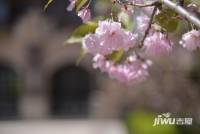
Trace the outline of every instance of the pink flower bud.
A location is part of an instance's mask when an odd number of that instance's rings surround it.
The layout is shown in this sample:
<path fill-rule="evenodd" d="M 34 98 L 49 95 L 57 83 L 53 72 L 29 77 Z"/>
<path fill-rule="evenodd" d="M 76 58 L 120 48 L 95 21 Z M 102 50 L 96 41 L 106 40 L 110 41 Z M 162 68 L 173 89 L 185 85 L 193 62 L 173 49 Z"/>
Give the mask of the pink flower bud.
<path fill-rule="evenodd" d="M 78 12 L 78 16 L 82 18 L 80 19 L 82 19 L 84 23 L 90 20 L 91 18 L 91 13 L 90 9 L 86 8 L 83 9 Z"/>
<path fill-rule="evenodd" d="M 185 48 L 191 51 L 197 49 L 195 48 L 200 47 L 200 31 L 194 30 L 193 30 L 189 32 L 184 34 L 182 37 L 182 40 L 180 42 L 181 45 Z"/>
<path fill-rule="evenodd" d="M 69 6 L 67 7 L 67 11 L 72 11 L 74 9 L 76 2 L 76 0 L 69 0 L 70 2 Z"/>

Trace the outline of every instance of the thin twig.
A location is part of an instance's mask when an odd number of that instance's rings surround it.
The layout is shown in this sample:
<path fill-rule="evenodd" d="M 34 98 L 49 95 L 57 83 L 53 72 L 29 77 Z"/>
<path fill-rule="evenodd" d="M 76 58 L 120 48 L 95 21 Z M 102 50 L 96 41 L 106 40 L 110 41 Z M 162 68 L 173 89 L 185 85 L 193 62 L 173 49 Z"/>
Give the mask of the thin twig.
<path fill-rule="evenodd" d="M 139 46 L 141 48 L 142 48 L 145 40 L 147 36 L 148 35 L 151 28 L 154 17 L 156 12 L 158 8 L 158 6 L 155 6 L 152 13 L 150 20 L 148 24 L 148 26 L 145 32 L 144 37 L 143 37 Z"/>

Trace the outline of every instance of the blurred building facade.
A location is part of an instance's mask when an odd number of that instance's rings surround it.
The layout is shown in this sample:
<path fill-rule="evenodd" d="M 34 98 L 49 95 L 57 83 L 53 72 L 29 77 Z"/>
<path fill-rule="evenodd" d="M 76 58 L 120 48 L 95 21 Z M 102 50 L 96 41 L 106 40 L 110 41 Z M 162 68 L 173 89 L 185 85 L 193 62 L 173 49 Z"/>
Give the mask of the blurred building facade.
<path fill-rule="evenodd" d="M 56 5 L 48 10 L 48 12 L 43 12 L 43 6 L 46 1 L 34 0 L 27 1 L 21 0 L 0 0 L 1 11 L 0 14 L 1 33 L 0 54 L 0 118 L 3 119 L 30 118 L 63 117 L 88 117 L 89 113 L 89 101 L 92 90 L 96 89 L 95 73 L 92 71 L 91 64 L 87 58 L 78 66 L 75 65 L 76 60 L 79 55 L 80 47 L 79 45 L 69 46 L 71 47 L 62 46 L 70 30 L 62 27 L 64 23 L 69 27 L 77 25 L 80 21 L 79 18 L 74 17 L 73 13 L 66 14 L 65 8 L 68 2 L 62 0 L 55 3 Z M 49 16 L 49 20 L 44 16 Z"/>
<path fill-rule="evenodd" d="M 80 19 L 73 13 L 66 13 L 65 9 L 68 3 L 66 1 L 60 0 L 54 3 L 54 6 L 50 6 L 46 13 L 42 9 L 45 1 L 35 0 L 30 1 L 20 0 L 0 0 L 0 29 L 0 96 L 0 119 L 17 119 L 48 118 L 66 118 L 111 117 L 121 117 L 128 111 L 134 109 L 146 109 L 158 112 L 190 113 L 196 116 L 200 121 L 200 104 L 199 106 L 200 97 L 199 88 L 193 85 L 188 79 L 185 72 L 187 72 L 192 64 L 193 60 L 192 55 L 187 55 L 181 50 L 172 55 L 169 59 L 151 70 L 151 78 L 141 85 L 129 88 L 125 87 L 101 74 L 97 74 L 97 71 L 92 68 L 91 57 L 85 57 L 77 67 L 75 63 L 79 55 L 81 46 L 78 44 L 64 46 L 63 43 L 76 25 L 80 24 Z"/>

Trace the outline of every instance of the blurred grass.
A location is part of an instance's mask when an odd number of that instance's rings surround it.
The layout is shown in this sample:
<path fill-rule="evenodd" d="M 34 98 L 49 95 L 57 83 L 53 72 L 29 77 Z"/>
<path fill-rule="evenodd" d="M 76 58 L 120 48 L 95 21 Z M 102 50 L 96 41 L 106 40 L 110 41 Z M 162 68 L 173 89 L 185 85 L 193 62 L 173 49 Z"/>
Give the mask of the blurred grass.
<path fill-rule="evenodd" d="M 127 114 L 125 121 L 126 124 L 129 132 L 129 134 L 179 134 L 179 132 L 177 126 L 173 125 L 167 125 L 153 126 L 154 120 L 157 116 L 157 114 L 150 113 L 142 111 L 138 111 L 134 112 L 131 112 Z"/>

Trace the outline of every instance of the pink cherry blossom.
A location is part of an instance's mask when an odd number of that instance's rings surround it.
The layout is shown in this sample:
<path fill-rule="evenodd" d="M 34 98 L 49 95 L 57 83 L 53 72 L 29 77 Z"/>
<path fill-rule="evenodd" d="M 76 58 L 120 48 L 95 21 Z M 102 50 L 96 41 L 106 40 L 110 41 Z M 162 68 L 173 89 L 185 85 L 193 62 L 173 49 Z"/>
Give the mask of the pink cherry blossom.
<path fill-rule="evenodd" d="M 171 53 L 172 49 L 172 43 L 167 37 L 165 34 L 159 32 L 155 32 L 155 33 L 147 37 L 144 42 L 144 46 L 146 54 L 149 55 L 153 56 L 162 55 L 169 54 L 170 51 Z"/>
<path fill-rule="evenodd" d="M 184 34 L 182 37 L 182 40 L 180 42 L 181 45 L 185 48 L 191 51 L 197 49 L 195 48 L 200 47 L 200 31 L 194 30 L 193 30 L 189 32 Z"/>
<path fill-rule="evenodd" d="M 87 52 L 93 55 L 99 54 L 106 55 L 110 54 L 114 51 L 121 50 L 119 49 L 123 49 L 126 51 L 130 48 L 134 47 L 136 44 L 137 39 L 137 35 L 130 32 L 126 32 L 125 30 L 121 28 L 121 24 L 117 22 L 109 21 L 100 21 L 95 33 L 87 35 L 83 40 L 83 47 L 86 51 Z"/>
<path fill-rule="evenodd" d="M 93 56 L 93 68 L 99 69 L 103 72 L 107 74 L 112 78 L 117 80 L 127 85 L 131 85 L 145 80 L 149 74 L 148 70 L 152 62 L 143 58 L 144 56 L 149 57 L 153 59 L 153 57 L 158 57 L 169 54 L 172 50 L 173 45 L 172 41 L 168 38 L 168 34 L 160 32 L 164 27 L 161 25 L 156 24 L 155 15 L 165 10 L 161 6 L 154 8 L 158 5 L 144 6 L 141 7 L 133 4 L 139 4 L 143 5 L 148 4 L 154 4 L 154 2 L 161 0 L 114 0 L 112 6 L 115 4 L 120 7 L 118 11 L 112 11 L 115 13 L 121 13 L 117 16 L 112 16 L 112 20 L 99 21 L 98 25 L 94 33 L 89 33 L 83 38 L 82 42 L 82 46 L 85 51 Z M 180 44 L 184 47 L 189 50 L 194 50 L 200 47 L 200 30 L 192 30 L 192 31 L 185 33 L 182 37 Z M 91 1 L 87 1 L 80 9 L 77 14 L 83 21 L 85 23 L 91 19 L 91 12 L 89 8 Z M 110 60 L 109 55 L 122 49 L 126 52 L 125 53 L 119 63 L 114 61 Z M 190 4 L 183 7 L 190 12 L 188 13 L 195 16 L 199 16 L 198 11 L 198 6 L 194 4 Z M 135 25 L 134 29 L 131 22 L 127 29 L 131 27 L 132 31 L 127 31 L 122 27 L 120 22 L 113 21 L 118 20 L 125 24 L 126 27 L 133 18 L 133 20 Z M 71 11 L 75 8 L 77 0 L 69 0 L 70 4 L 67 8 L 68 11 Z M 177 16 L 173 19 L 180 19 L 177 21 L 184 21 L 184 18 L 179 16 L 185 16 L 177 10 Z M 170 6 L 163 2 L 162 5 Z M 173 34 L 169 33 L 170 37 Z M 190 21 L 190 18 L 187 20 Z M 166 9 L 166 13 L 168 12 Z"/>
<path fill-rule="evenodd" d="M 192 3 L 188 5 L 187 5 L 186 9 L 190 12 L 194 14 L 197 13 L 198 13 L 199 8 L 198 7 L 196 4 Z"/>
<path fill-rule="evenodd" d="M 86 22 L 90 20 L 91 18 L 91 13 L 90 9 L 86 8 L 84 8 L 78 12 L 78 16 L 82 18 L 81 19 L 84 21 L 82 22 Z"/>
<path fill-rule="evenodd" d="M 112 61 L 107 61 L 105 57 L 105 56 L 98 54 L 94 56 L 93 61 L 94 61 L 93 66 L 96 70 L 98 68 L 103 72 L 108 72 L 109 70 L 114 64 Z"/>
<path fill-rule="evenodd" d="M 137 27 L 136 31 L 141 34 L 144 35 L 145 31 L 147 28 L 149 24 L 150 18 L 146 15 L 142 14 L 142 15 L 136 17 Z"/>
<path fill-rule="evenodd" d="M 72 11 L 74 9 L 76 2 L 76 0 L 69 0 L 70 2 L 69 6 L 67 8 L 68 11 Z"/>
<path fill-rule="evenodd" d="M 151 16 L 151 15 L 153 12 L 154 7 L 145 7 L 144 6 L 143 11 L 146 15 Z M 158 13 L 157 11 L 156 14 Z"/>
<path fill-rule="evenodd" d="M 128 62 L 123 63 L 125 64 L 120 64 L 116 65 L 111 61 L 106 61 L 105 57 L 102 55 L 97 54 L 94 58 L 94 66 L 95 68 L 99 68 L 102 72 L 105 72 L 109 74 L 111 78 L 117 79 L 119 81 L 127 85 L 129 85 L 144 81 L 149 74 L 148 71 L 149 66 L 151 65 L 151 61 L 142 61 L 138 59 L 134 56 L 130 56 L 128 59 Z"/>

